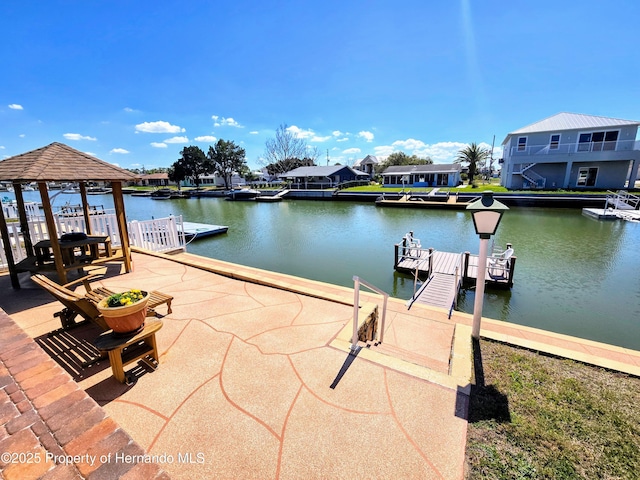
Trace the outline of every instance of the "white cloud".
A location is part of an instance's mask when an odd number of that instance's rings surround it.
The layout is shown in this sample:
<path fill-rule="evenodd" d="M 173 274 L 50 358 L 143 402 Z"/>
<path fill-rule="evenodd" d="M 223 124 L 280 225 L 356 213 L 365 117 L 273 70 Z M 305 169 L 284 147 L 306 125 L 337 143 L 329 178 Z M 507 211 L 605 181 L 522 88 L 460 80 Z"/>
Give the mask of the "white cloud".
<path fill-rule="evenodd" d="M 410 155 L 415 155 L 419 157 L 428 157 L 432 159 L 434 163 L 453 163 L 459 151 L 469 145 L 461 142 L 440 142 L 433 144 L 428 144 L 416 139 L 410 138 L 405 140 L 399 140 L 395 141 L 390 145 L 374 147 L 374 155 L 381 157 L 385 157 L 395 152 L 402 151 Z M 494 149 L 494 159 L 500 158 L 499 156 L 498 149 Z M 486 146 L 486 144 L 481 144 L 481 146 Z"/>
<path fill-rule="evenodd" d="M 0 144 L 0 149 L 5 149 L 5 146 L 1 145 Z"/>
<path fill-rule="evenodd" d="M 169 122 L 161 121 L 154 122 L 146 122 L 136 125 L 136 132 L 155 133 L 178 133 L 185 132 L 185 129 L 175 125 L 171 125 Z"/>
<path fill-rule="evenodd" d="M 350 149 L 345 149 L 342 153 L 347 155 L 352 154 L 361 153 L 361 149 L 357 148 L 348 148 Z"/>
<path fill-rule="evenodd" d="M 392 146 L 377 146 L 375 147 L 374 148 L 374 155 L 379 159 L 388 157 L 390 154 L 394 152 L 394 147 Z"/>
<path fill-rule="evenodd" d="M 129 107 L 125 107 L 124 110 L 124 111 L 129 113 L 134 112 L 134 109 L 133 109 Z"/>
<path fill-rule="evenodd" d="M 87 140 L 94 141 L 98 140 L 95 137 L 85 136 L 75 133 L 66 133 L 62 136 L 68 140 L 78 141 L 81 140 Z"/>
<path fill-rule="evenodd" d="M 196 138 L 194 140 L 198 142 L 214 142 L 218 139 L 214 136 L 208 135 L 205 135 L 203 136 L 194 137 Z"/>
<path fill-rule="evenodd" d="M 342 142 L 347 141 L 350 139 L 346 137 L 343 138 L 339 138 L 335 140 L 338 142 Z"/>
<path fill-rule="evenodd" d="M 26 136 L 26 134 L 20 134 L 19 137 L 21 138 L 25 138 Z"/>
<path fill-rule="evenodd" d="M 97 154 L 93 152 L 85 151 L 84 153 L 91 156 L 96 157 L 97 157 Z"/>
<path fill-rule="evenodd" d="M 329 140 L 333 137 L 329 136 L 320 137 L 318 136 L 314 136 L 309 140 L 312 142 L 324 142 Z"/>
<path fill-rule="evenodd" d="M 131 153 L 127 150 L 122 148 L 114 148 L 108 153 L 122 154 L 126 154 Z"/>
<path fill-rule="evenodd" d="M 170 144 L 177 143 L 188 143 L 189 141 L 188 137 L 184 136 L 175 136 L 177 137 L 172 137 L 168 139 L 164 140 L 164 143 L 172 143 Z"/>
<path fill-rule="evenodd" d="M 332 132 L 332 135 L 335 137 L 339 137 L 343 135 L 345 135 L 341 132 L 342 131 L 336 130 Z"/>
<path fill-rule="evenodd" d="M 19 104 L 10 104 L 9 103 L 8 108 L 16 110 L 23 110 L 23 106 Z"/>
<path fill-rule="evenodd" d="M 259 131 L 253 131 L 249 132 L 250 134 L 255 135 L 259 134 Z"/>
<path fill-rule="evenodd" d="M 215 127 L 226 126 L 230 126 L 238 128 L 244 128 L 244 127 L 231 117 L 220 117 L 216 115 L 212 115 L 212 119 L 214 120 L 214 125 Z"/>
<path fill-rule="evenodd" d="M 287 127 L 287 131 L 291 133 L 297 138 L 307 139 L 315 136 L 315 134 L 312 129 L 307 130 L 303 130 L 298 127 L 294 125 Z"/>
<path fill-rule="evenodd" d="M 358 137 L 363 138 L 368 142 L 369 142 L 373 141 L 374 137 L 374 134 L 371 132 L 366 131 L 362 131 L 358 133 Z"/>
<path fill-rule="evenodd" d="M 162 142 L 153 142 L 149 144 L 155 148 L 167 148 L 167 144 Z"/>

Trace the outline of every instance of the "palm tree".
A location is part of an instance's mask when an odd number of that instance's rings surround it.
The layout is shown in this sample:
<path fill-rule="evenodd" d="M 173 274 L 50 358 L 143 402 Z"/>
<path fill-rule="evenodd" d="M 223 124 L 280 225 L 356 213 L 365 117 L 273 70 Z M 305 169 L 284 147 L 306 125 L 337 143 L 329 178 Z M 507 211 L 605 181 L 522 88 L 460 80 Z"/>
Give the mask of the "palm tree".
<path fill-rule="evenodd" d="M 460 150 L 454 162 L 457 163 L 468 163 L 468 183 L 471 185 L 478 168 L 478 165 L 484 162 L 490 155 L 490 153 L 488 149 L 480 147 L 474 142 L 468 146 Z"/>

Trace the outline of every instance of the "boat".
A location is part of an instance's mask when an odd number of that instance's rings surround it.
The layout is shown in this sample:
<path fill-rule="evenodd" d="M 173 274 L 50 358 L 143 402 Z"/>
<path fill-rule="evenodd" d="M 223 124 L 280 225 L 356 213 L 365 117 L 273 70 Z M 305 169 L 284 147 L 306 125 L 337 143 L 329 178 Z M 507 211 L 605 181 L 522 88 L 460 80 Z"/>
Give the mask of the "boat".
<path fill-rule="evenodd" d="M 191 194 L 187 191 L 183 192 L 184 191 L 175 191 L 170 194 L 170 199 L 180 199 L 191 198 Z"/>
<path fill-rule="evenodd" d="M 104 187 L 91 187 L 87 189 L 87 194 L 91 195 L 106 194 L 111 193 L 112 189 Z"/>
<path fill-rule="evenodd" d="M 170 189 L 166 188 L 162 188 L 154 191 L 150 194 L 151 198 L 155 200 L 167 200 L 171 198 L 171 196 L 174 192 Z"/>
<path fill-rule="evenodd" d="M 260 191 L 253 189 L 233 189 L 226 194 L 226 200 L 253 200 L 260 195 Z"/>

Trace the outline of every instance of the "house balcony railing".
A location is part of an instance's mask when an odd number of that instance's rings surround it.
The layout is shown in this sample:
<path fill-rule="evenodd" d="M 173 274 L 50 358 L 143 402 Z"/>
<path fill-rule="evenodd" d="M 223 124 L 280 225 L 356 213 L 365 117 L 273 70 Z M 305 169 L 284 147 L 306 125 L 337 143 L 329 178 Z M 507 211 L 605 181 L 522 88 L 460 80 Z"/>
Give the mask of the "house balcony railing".
<path fill-rule="evenodd" d="M 510 151 L 511 156 L 551 155 L 566 154 L 575 154 L 608 151 L 636 151 L 640 150 L 640 141 L 630 140 L 626 141 L 622 141 L 596 142 L 562 143 L 552 147 L 550 144 L 543 145 L 519 146 L 512 147 Z"/>

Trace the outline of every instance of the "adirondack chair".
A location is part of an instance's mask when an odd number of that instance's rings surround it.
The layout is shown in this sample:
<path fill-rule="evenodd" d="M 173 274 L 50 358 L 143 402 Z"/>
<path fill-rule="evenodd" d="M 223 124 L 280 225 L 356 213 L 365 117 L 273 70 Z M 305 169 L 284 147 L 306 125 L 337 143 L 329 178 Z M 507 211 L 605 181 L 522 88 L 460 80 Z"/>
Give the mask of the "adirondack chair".
<path fill-rule="evenodd" d="M 64 305 L 64 309 L 53 315 L 60 317 L 62 328 L 67 329 L 77 325 L 74 319 L 79 315 L 85 319 L 96 324 L 105 331 L 110 329 L 101 315 L 96 306 L 98 302 L 114 293 L 113 291 L 103 287 L 92 289 L 86 278 L 81 280 L 84 284 L 87 293 L 83 295 L 77 293 L 53 281 L 44 275 L 39 274 L 35 274 L 30 278 Z M 158 316 L 154 308 L 166 302 L 168 309 L 168 315 L 172 312 L 171 306 L 172 296 L 155 291 L 151 291 L 148 306 L 147 316 Z M 77 282 L 72 282 L 66 286 L 76 283 Z"/>

